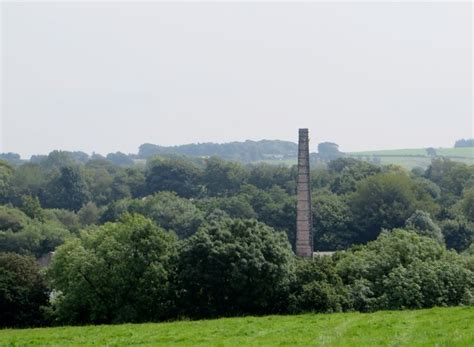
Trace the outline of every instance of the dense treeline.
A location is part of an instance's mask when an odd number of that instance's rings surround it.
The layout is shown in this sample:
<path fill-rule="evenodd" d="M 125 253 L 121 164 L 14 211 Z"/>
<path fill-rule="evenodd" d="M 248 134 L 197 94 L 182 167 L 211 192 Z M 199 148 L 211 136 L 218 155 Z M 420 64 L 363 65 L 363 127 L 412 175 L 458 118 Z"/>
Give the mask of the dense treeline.
<path fill-rule="evenodd" d="M 474 303 L 474 167 L 444 159 L 435 159 L 427 170 L 416 169 L 410 172 L 396 166 L 381 166 L 348 158 L 333 160 L 325 167 L 319 166 L 311 172 L 315 250 L 341 252 L 309 262 L 295 259 L 292 249 L 295 239 L 296 199 L 296 168 L 262 164 L 244 165 L 216 158 L 192 159 L 177 157 L 152 157 L 143 165 L 113 164 L 109 157 L 80 160 L 81 155 L 55 151 L 47 156 L 14 167 L 0 161 L 0 309 L 5 313 L 0 324 L 5 326 L 153 321 L 187 316 L 191 318 L 286 312 L 397 309 Z M 55 251 L 51 267 L 40 271 L 35 260 Z"/>
<path fill-rule="evenodd" d="M 183 155 L 197 157 L 207 157 L 218 156 L 227 160 L 232 160 L 244 162 L 249 162 L 273 158 L 294 158 L 297 154 L 297 145 L 293 142 L 277 140 L 266 140 L 254 141 L 248 140 L 244 142 L 233 142 L 220 144 L 214 143 L 201 143 L 167 147 L 147 143 L 140 146 L 138 156 L 142 158 L 149 158 L 158 155 Z"/>
<path fill-rule="evenodd" d="M 156 156 L 184 156 L 202 158 L 208 158 L 213 156 L 217 156 L 226 160 L 231 160 L 246 163 L 271 159 L 280 159 L 295 158 L 297 155 L 297 144 L 289 141 L 273 140 L 265 140 L 255 141 L 247 140 L 242 142 L 218 143 L 203 143 L 189 144 L 177 146 L 163 146 L 146 143 L 140 146 L 137 154 L 127 154 L 120 152 L 110 153 L 105 156 L 95 153 L 91 156 L 84 152 L 80 151 L 63 151 L 62 154 L 66 154 L 71 159 L 76 162 L 85 164 L 89 160 L 105 159 L 116 165 L 123 166 L 128 166 L 133 165 L 136 160 L 147 159 Z M 19 165 L 25 162 L 18 153 L 0 153 L 0 159 L 8 162 L 13 165 Z M 37 163 L 47 159 L 48 156 L 42 155 L 32 155 L 30 162 Z"/>
<path fill-rule="evenodd" d="M 474 139 L 472 138 L 468 139 L 461 139 L 456 141 L 454 147 L 457 148 L 470 147 L 474 147 Z"/>

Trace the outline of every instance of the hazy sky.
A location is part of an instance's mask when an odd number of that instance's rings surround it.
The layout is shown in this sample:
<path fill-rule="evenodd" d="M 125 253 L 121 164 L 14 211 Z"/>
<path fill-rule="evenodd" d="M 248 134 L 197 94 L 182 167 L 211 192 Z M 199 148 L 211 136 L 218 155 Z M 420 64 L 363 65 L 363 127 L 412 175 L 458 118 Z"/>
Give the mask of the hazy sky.
<path fill-rule="evenodd" d="M 105 153 L 113 151 L 136 152 L 139 145 L 145 142 L 168 145 L 196 142 L 224 142 L 249 139 L 280 139 L 296 141 L 298 127 L 309 127 L 313 151 L 318 142 L 331 141 L 338 143 L 342 151 L 437 146 L 452 146 L 456 138 L 473 137 L 473 12 L 471 3 L 323 3 L 213 3 L 113 2 L 51 3 L 3 2 L 1 6 L 2 109 L 1 150 L 18 152 L 25 156 L 60 149 Z"/>

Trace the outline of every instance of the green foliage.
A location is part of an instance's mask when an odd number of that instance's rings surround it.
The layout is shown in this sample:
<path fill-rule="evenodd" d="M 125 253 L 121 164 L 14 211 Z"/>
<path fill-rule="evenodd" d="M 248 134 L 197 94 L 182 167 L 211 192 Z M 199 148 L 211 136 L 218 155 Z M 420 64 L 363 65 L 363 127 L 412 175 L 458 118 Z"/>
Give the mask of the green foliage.
<path fill-rule="evenodd" d="M 337 158 L 342 155 L 344 155 L 339 151 L 339 147 L 337 144 L 329 142 L 318 143 L 318 156 L 324 160 L 329 160 Z"/>
<path fill-rule="evenodd" d="M 349 297 L 354 309 L 362 311 L 370 311 L 380 309 L 396 309 L 430 307 L 436 305 L 458 305 L 466 302 L 471 297 L 474 290 L 474 273 L 466 266 L 462 257 L 454 253 L 447 252 L 444 247 L 431 238 L 420 236 L 413 232 L 402 230 L 382 233 L 377 240 L 370 242 L 365 246 L 359 246 L 347 252 L 338 254 L 336 268 L 343 281 L 348 287 L 350 293 Z"/>
<path fill-rule="evenodd" d="M 252 165 L 249 176 L 248 183 L 253 185 L 260 189 L 268 189 L 276 185 L 284 189 L 288 192 L 295 191 L 296 175 L 296 171 L 284 166 L 278 165 L 278 166 L 267 164 L 261 163 L 261 164 Z"/>
<path fill-rule="evenodd" d="M 454 249 L 459 252 L 460 252 L 468 248 L 474 241 L 474 223 L 470 222 L 463 218 L 458 218 L 456 219 L 448 219 L 444 220 L 441 224 L 442 232 L 443 233 L 447 248 Z"/>
<path fill-rule="evenodd" d="M 124 184 L 122 189 L 125 193 L 116 193 L 113 188 L 115 169 L 112 165 L 105 161 L 96 161 L 96 160 L 88 163 L 84 168 L 84 177 L 93 202 L 99 205 L 104 205 L 111 202 L 113 198 L 118 198 L 129 197 L 130 193 L 127 189 L 128 187 Z M 65 208 L 65 205 L 60 207 Z"/>
<path fill-rule="evenodd" d="M 21 210 L 29 217 L 33 219 L 36 219 L 40 221 L 44 221 L 45 218 L 43 209 L 42 208 L 39 200 L 38 197 L 24 196 L 23 195 L 22 201 L 22 205 Z"/>
<path fill-rule="evenodd" d="M 61 209 L 48 209 L 44 211 L 47 220 L 55 221 L 58 222 L 66 228 L 71 232 L 75 234 L 79 233 L 80 226 L 79 217 L 75 212 L 67 210 Z"/>
<path fill-rule="evenodd" d="M 44 324 L 44 319 L 42 309 L 48 302 L 48 292 L 44 281 L 39 272 L 38 266 L 34 258 L 11 253 L 0 253 L 0 327 L 22 327 L 35 326 Z"/>
<path fill-rule="evenodd" d="M 169 276 L 170 258 L 175 250 L 175 240 L 172 235 L 155 226 L 153 222 L 139 215 L 126 215 L 120 222 L 106 224 L 100 227 L 82 233 L 80 239 L 74 239 L 58 248 L 48 273 L 52 284 L 58 294 L 54 302 L 55 314 L 60 323 L 108 323 L 150 321 L 166 317 L 170 308 L 168 280 Z"/>
<path fill-rule="evenodd" d="M 209 195 L 214 196 L 224 196 L 238 192 L 241 185 L 247 181 L 248 173 L 243 166 L 237 163 L 230 162 L 226 162 L 213 156 L 207 162 L 203 177 L 203 181 Z"/>
<path fill-rule="evenodd" d="M 181 238 L 187 237 L 195 233 L 204 220 L 203 213 L 189 200 L 178 197 L 175 193 L 165 192 L 160 192 L 150 197 L 146 198 L 136 210 L 138 212 L 149 217 L 162 227 L 168 230 L 172 230 Z"/>
<path fill-rule="evenodd" d="M 350 226 L 350 212 L 349 207 L 343 197 L 333 194 L 326 194 L 314 193 L 312 199 L 312 205 L 314 233 L 314 245 L 316 250 L 323 251 L 333 251 L 347 248 L 352 243 L 355 236 L 352 232 Z"/>
<path fill-rule="evenodd" d="M 355 224 L 359 232 L 358 242 L 363 242 L 374 240 L 378 235 L 382 229 L 391 229 L 403 226 L 408 217 L 413 214 L 416 208 L 416 204 L 414 190 L 414 184 L 405 173 L 391 172 L 374 175 L 369 177 L 358 184 L 357 189 L 350 198 L 349 203 L 353 216 Z"/>
<path fill-rule="evenodd" d="M 444 243 L 443 233 L 442 235 L 441 229 L 430 217 L 429 213 L 420 210 L 416 210 L 413 215 L 408 218 L 405 225 L 406 229 L 414 231 L 421 235 L 430 237 L 434 239 L 440 243 Z"/>
<path fill-rule="evenodd" d="M 159 157 L 149 161 L 146 176 L 146 182 L 149 195 L 160 191 L 172 191 L 183 197 L 191 197 L 199 195 L 202 190 L 202 188 L 199 183 L 200 182 L 202 173 L 195 165 L 188 161 L 180 159 L 164 159 Z"/>
<path fill-rule="evenodd" d="M 101 212 L 99 208 L 93 202 L 89 202 L 83 206 L 79 211 L 77 214 L 80 224 L 84 226 L 93 225 L 98 224 L 100 218 Z"/>
<path fill-rule="evenodd" d="M 271 228 L 254 220 L 238 220 L 224 219 L 203 227 L 193 236 L 183 241 L 178 256 L 176 285 L 180 306 L 184 314 L 188 314 L 194 317 L 207 317 L 225 315 L 278 312 L 284 308 L 293 271 L 293 254 L 284 234 L 276 232 Z"/>
<path fill-rule="evenodd" d="M 12 207 L 4 206 L 0 206 L 0 231 L 5 231 L 10 230 L 16 232 L 20 230 L 25 227 L 28 222 L 28 217 L 25 213 L 18 209 Z"/>
<path fill-rule="evenodd" d="M 18 206 L 23 202 L 21 200 L 23 196 L 38 196 L 41 200 L 45 194 L 44 189 L 47 184 L 49 177 L 52 173 L 47 173 L 40 165 L 31 163 L 26 163 L 16 168 L 10 181 L 8 192 L 8 201 Z"/>
<path fill-rule="evenodd" d="M 60 174 L 49 183 L 49 198 L 47 204 L 48 207 L 55 208 L 63 208 L 74 211 L 79 211 L 83 205 L 87 203 L 90 199 L 90 197 L 88 189 L 82 173 L 77 167 L 71 166 L 65 166 L 60 168 Z"/>
<path fill-rule="evenodd" d="M 4 182 L 3 201 L 9 205 L 0 206 L 0 250 L 40 256 L 57 248 L 58 263 L 50 270 L 53 306 L 46 309 L 61 323 L 132 322 L 173 318 L 181 316 L 202 317 L 312 311 L 371 310 L 428 307 L 435 305 L 471 304 L 474 297 L 472 243 L 474 236 L 472 216 L 474 177 L 470 166 L 437 159 L 427 171 L 415 170 L 409 174 L 399 166 L 379 166 L 344 157 L 318 166 L 311 172 L 315 250 L 345 250 L 353 244 L 363 244 L 329 257 L 296 264 L 287 240 L 294 245 L 296 229 L 296 168 L 262 164 L 245 166 L 215 158 L 190 160 L 182 157 L 154 158 L 145 165 L 122 167 L 96 155 L 90 160 L 80 153 L 53 152 L 49 156 L 35 158 L 38 164 L 31 163 L 0 169 L 0 185 Z M 175 252 L 175 233 L 180 239 L 179 254 Z M 444 236 L 447 247 L 465 253 L 447 252 L 442 242 Z M 410 229 L 381 233 L 382 229 L 400 228 Z"/>
<path fill-rule="evenodd" d="M 110 161 L 116 165 L 123 166 L 129 166 L 134 164 L 134 163 L 133 159 L 129 156 L 121 152 L 117 152 L 115 153 L 109 153 L 106 158 L 109 162 Z"/>
<path fill-rule="evenodd" d="M 29 222 L 20 230 L 16 231 L 10 230 L 4 231 L 0 231 L 0 252 L 13 252 L 21 254 L 29 254 L 38 257 L 49 252 L 54 251 L 56 247 L 63 243 L 67 239 L 71 236 L 70 232 L 60 224 L 52 221 L 42 222 L 35 220 Z"/>
<path fill-rule="evenodd" d="M 463 199 L 461 201 L 461 208 L 464 215 L 470 222 L 474 222 L 474 187 L 473 187 L 464 191 L 463 195 Z"/>
<path fill-rule="evenodd" d="M 246 196 L 256 214 L 258 220 L 279 231 L 286 231 L 290 244 L 294 245 L 296 238 L 296 197 L 288 194 L 283 189 L 278 186 L 274 186 L 270 189 L 266 190 L 261 190 L 251 185 L 248 184 L 243 186 L 241 190 L 243 195 Z"/>
<path fill-rule="evenodd" d="M 256 218 L 257 216 L 249 200 L 248 195 L 244 194 L 240 194 L 230 197 L 223 197 L 202 199 L 197 202 L 198 208 L 205 212 L 207 216 L 213 213 L 217 210 L 224 212 L 228 216 L 234 218 L 242 218 L 247 219 Z"/>
<path fill-rule="evenodd" d="M 217 156 L 224 159 L 245 162 L 249 162 L 268 159 L 269 158 L 284 158 L 297 156 L 297 144 L 288 141 L 270 140 L 252 141 L 248 140 L 244 142 L 234 142 L 221 144 L 211 143 L 203 143 L 169 147 L 159 146 L 151 144 L 144 144 L 140 146 L 138 155 L 143 158 L 149 158 L 158 155 L 182 155 L 198 157 L 208 157 Z"/>
<path fill-rule="evenodd" d="M 339 158 L 328 163 L 328 171 L 336 173 L 334 180 L 331 185 L 331 190 L 338 194 L 344 194 L 352 192 L 356 190 L 357 182 L 358 182 L 368 177 L 381 172 L 380 167 L 363 161 L 356 160 L 352 158 Z"/>
<path fill-rule="evenodd" d="M 14 170 L 13 169 L 8 163 L 3 161 L 4 160 L 0 160 L 0 203 L 4 202 L 7 198 L 10 181 L 13 175 Z"/>
<path fill-rule="evenodd" d="M 434 182 L 446 193 L 452 196 L 459 196 L 461 195 L 466 184 L 474 175 L 474 166 L 469 166 L 465 164 L 452 161 L 443 158 L 441 159 L 434 159 L 431 165 L 427 170 L 425 174 L 427 178 Z"/>
<path fill-rule="evenodd" d="M 292 286 L 290 298 L 290 312 L 337 312 L 341 311 L 348 306 L 347 296 L 347 292 L 340 277 L 336 272 L 333 260 L 329 257 L 324 257 L 311 260 L 298 260 L 295 272 L 295 280 Z"/>

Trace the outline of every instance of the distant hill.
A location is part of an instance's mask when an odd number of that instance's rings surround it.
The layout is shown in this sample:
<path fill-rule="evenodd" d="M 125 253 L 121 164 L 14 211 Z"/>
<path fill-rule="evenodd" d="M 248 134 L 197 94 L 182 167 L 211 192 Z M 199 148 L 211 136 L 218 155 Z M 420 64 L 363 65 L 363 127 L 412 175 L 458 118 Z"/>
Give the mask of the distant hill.
<path fill-rule="evenodd" d="M 140 146 L 138 156 L 145 159 L 157 155 L 182 155 L 206 158 L 206 157 L 217 156 L 229 160 L 241 161 L 246 163 L 264 160 L 282 160 L 290 158 L 295 158 L 297 155 L 297 144 L 288 141 L 274 140 L 266 140 L 254 141 L 248 140 L 244 142 L 233 142 L 220 144 L 214 143 L 201 143 L 167 147 L 147 143 Z"/>
<path fill-rule="evenodd" d="M 148 158 L 155 156 L 175 156 L 193 158 L 208 158 L 214 156 L 229 160 L 245 163 L 255 163 L 262 162 L 277 165 L 285 165 L 289 166 L 297 164 L 297 144 L 289 141 L 275 140 L 264 140 L 256 141 L 248 140 L 243 142 L 215 143 L 202 143 L 173 146 L 163 146 L 146 143 L 140 146 L 138 154 L 110 153 L 105 157 L 95 153 L 91 156 L 81 151 L 54 151 L 47 155 L 33 155 L 29 161 L 38 163 L 44 160 L 62 161 L 67 158 L 77 163 L 85 163 L 92 159 L 105 159 L 117 165 L 128 166 L 135 164 L 144 164 Z M 434 157 L 445 157 L 451 160 L 462 162 L 474 166 L 474 147 L 436 148 L 421 148 L 386 150 L 363 151 L 357 152 L 340 152 L 336 143 L 325 142 L 318 145 L 319 153 L 313 152 L 310 157 L 312 165 L 324 164 L 338 157 L 350 157 L 383 165 L 392 164 L 399 165 L 411 169 L 415 167 L 427 168 Z M 13 165 L 19 165 L 27 161 L 15 153 L 0 153 L 0 160 L 6 161 Z M 470 142 L 463 140 L 462 145 Z"/>

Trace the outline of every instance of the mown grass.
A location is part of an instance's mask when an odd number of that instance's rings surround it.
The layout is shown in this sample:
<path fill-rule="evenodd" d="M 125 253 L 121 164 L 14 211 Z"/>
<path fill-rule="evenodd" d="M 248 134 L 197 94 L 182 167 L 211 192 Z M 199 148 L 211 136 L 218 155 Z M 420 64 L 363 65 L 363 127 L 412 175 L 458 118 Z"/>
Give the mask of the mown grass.
<path fill-rule="evenodd" d="M 151 324 L 135 324 L 47 328 L 15 330 L 0 330 L 0 346 L 127 346 L 131 345 L 152 346 L 299 346 L 474 346 L 474 307 L 458 307 L 456 308 L 437 308 L 426 310 L 404 311 L 386 311 L 367 314 L 358 313 L 312 314 L 285 316 L 250 317 Z"/>

